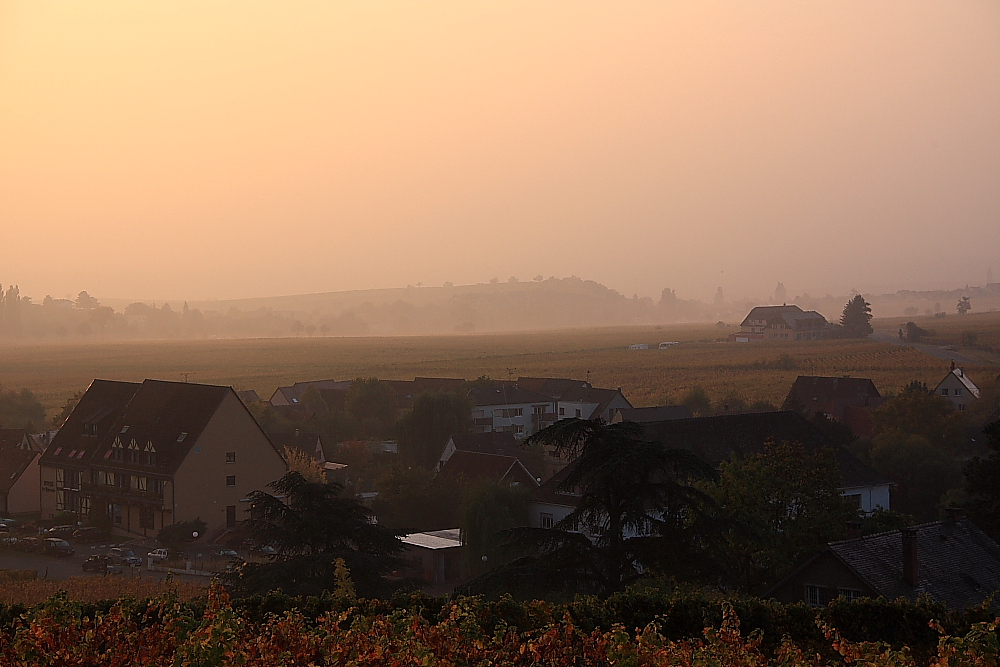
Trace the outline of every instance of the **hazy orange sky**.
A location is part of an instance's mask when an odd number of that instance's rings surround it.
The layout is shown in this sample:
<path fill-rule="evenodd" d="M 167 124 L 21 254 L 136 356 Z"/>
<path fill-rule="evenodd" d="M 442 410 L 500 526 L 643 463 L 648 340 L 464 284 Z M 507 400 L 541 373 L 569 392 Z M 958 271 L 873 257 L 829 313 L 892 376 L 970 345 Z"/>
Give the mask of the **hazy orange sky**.
<path fill-rule="evenodd" d="M 684 297 L 710 298 L 718 285 L 732 295 L 768 295 L 780 279 L 792 294 L 982 285 L 988 266 L 1000 277 L 1000 3 L 992 1 L 679 2 L 285 2 L 152 0 L 92 2 L 3 1 L 0 8 L 0 279 L 37 299 L 87 290 L 98 297 L 194 299 L 273 295 L 351 289 L 576 274 L 631 294 L 656 295 L 667 285 Z"/>

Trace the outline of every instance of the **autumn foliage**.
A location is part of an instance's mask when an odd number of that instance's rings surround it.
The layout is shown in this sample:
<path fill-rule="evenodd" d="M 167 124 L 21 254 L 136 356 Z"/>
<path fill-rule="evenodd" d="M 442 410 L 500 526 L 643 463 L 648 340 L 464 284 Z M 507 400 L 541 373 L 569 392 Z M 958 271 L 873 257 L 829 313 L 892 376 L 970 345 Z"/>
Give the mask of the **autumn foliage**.
<path fill-rule="evenodd" d="M 86 613 L 83 606 L 61 593 L 6 624 L 0 632 L 0 664 L 80 666 L 213 665 L 279 666 L 284 665 L 356 665 L 360 666 L 489 665 L 616 665 L 693 667 L 697 665 L 804 667 L 808 665 L 859 664 L 892 667 L 918 664 L 905 648 L 895 649 L 880 643 L 850 643 L 829 627 L 821 627 L 832 650 L 828 656 L 810 654 L 786 639 L 774 651 L 763 651 L 758 633 L 743 634 L 734 608 L 723 602 L 723 621 L 719 627 L 706 628 L 699 639 L 672 640 L 661 635 L 653 623 L 637 630 L 615 625 L 607 629 L 582 630 L 569 615 L 528 631 L 501 622 L 486 630 L 473 598 L 453 601 L 434 621 L 417 612 L 372 613 L 363 605 L 310 618 L 292 610 L 257 622 L 233 607 L 223 588 L 212 587 L 203 608 L 181 603 L 173 593 L 143 604 L 122 599 L 103 612 Z M 996 666 L 998 657 L 997 622 L 976 624 L 964 636 L 950 637 L 941 628 L 937 654 L 920 663 L 937 666 L 953 665 Z"/>

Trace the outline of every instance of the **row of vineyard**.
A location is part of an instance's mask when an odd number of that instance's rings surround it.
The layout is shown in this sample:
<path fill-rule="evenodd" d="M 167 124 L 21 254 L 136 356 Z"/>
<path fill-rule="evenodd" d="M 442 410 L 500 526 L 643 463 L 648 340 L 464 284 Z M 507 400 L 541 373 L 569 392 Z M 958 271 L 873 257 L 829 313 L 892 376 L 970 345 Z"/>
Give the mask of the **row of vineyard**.
<path fill-rule="evenodd" d="M 617 622 L 590 628 L 596 606 L 608 613 L 629 602 L 642 606 L 642 598 L 584 602 L 568 606 L 461 598 L 452 601 L 418 595 L 368 603 L 331 596 L 298 600 L 277 596 L 233 603 L 222 589 L 214 586 L 201 601 L 184 603 L 170 595 L 143 602 L 131 598 L 100 606 L 72 601 L 64 593 L 28 610 L 4 609 L 0 615 L 0 664 L 80 666 L 211 665 L 279 666 L 284 665 L 640 665 L 798 666 L 848 664 L 896 666 L 947 665 L 997 666 L 1000 653 L 996 621 L 976 621 L 984 609 L 939 620 L 925 616 L 935 605 L 873 601 L 874 607 L 844 607 L 820 613 L 800 605 L 785 607 L 786 621 L 809 625 L 775 638 L 777 627 L 761 628 L 768 610 L 731 602 L 716 600 L 711 610 L 681 602 L 670 608 L 698 627 L 678 638 L 671 620 L 655 615 L 643 627 Z M 850 635 L 872 630 L 858 625 L 884 611 L 888 618 L 874 620 L 875 626 L 887 629 L 886 622 L 903 622 L 909 628 L 894 628 L 920 644 L 928 634 L 934 643 L 925 647 L 852 639 Z M 857 610 L 857 617 L 839 619 L 852 630 L 841 629 L 836 618 Z M 623 616 L 636 616 L 635 610 L 619 608 Z"/>

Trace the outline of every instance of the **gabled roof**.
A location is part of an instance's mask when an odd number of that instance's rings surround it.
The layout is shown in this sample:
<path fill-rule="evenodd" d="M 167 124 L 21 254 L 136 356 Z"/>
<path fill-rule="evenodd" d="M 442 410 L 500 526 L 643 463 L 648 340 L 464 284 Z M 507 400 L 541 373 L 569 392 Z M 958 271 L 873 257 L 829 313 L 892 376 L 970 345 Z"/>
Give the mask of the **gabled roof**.
<path fill-rule="evenodd" d="M 816 311 L 805 311 L 794 305 L 770 306 L 762 306 L 754 307 L 743 321 L 740 327 L 751 326 L 751 321 L 764 321 L 769 326 L 773 324 L 786 324 L 793 329 L 798 329 L 798 320 L 821 320 L 827 324 L 826 319 Z"/>
<path fill-rule="evenodd" d="M 639 423 L 662 421 L 692 418 L 693 414 L 685 405 L 673 405 L 671 406 L 658 406 L 634 408 L 622 408 L 616 409 L 612 421 L 623 421 Z"/>
<path fill-rule="evenodd" d="M 31 449 L 30 437 L 25 429 L 6 429 L 0 428 L 0 450 L 8 448 L 24 448 L 27 444 L 27 448 Z"/>
<path fill-rule="evenodd" d="M 644 437 L 648 440 L 662 443 L 668 447 L 687 449 L 703 460 L 715 466 L 728 459 L 763 452 L 766 442 L 799 442 L 810 452 L 825 448 L 832 449 L 843 478 L 843 488 L 887 485 L 892 482 L 868 466 L 847 450 L 835 444 L 825 434 L 799 414 L 791 411 L 750 413 L 644 423 Z"/>
<path fill-rule="evenodd" d="M 555 402 L 552 397 L 539 393 L 527 390 L 511 384 L 503 384 L 493 387 L 475 387 L 469 390 L 469 395 L 476 406 L 489 406 L 518 405 L 538 403 L 549 404 Z"/>
<path fill-rule="evenodd" d="M 255 390 L 250 389 L 237 392 L 237 394 L 241 401 L 246 405 L 257 402 L 261 400 L 259 396 Z"/>
<path fill-rule="evenodd" d="M 0 450 L 0 493 L 4 493 L 8 492 L 39 454 L 33 450 L 15 449 Z"/>
<path fill-rule="evenodd" d="M 451 439 L 455 446 L 456 450 L 516 457 L 524 452 L 511 432 L 492 431 L 485 433 L 457 433 L 452 435 Z"/>
<path fill-rule="evenodd" d="M 565 392 L 577 389 L 586 388 L 590 388 L 591 386 L 588 381 L 562 378 L 551 378 L 519 377 L 516 383 L 519 387 L 559 399 Z"/>
<path fill-rule="evenodd" d="M 109 461 L 116 440 L 125 449 L 136 448 L 142 453 L 149 446 L 156 452 L 156 473 L 172 474 L 179 466 L 218 409 L 224 398 L 233 391 L 230 387 L 146 379 L 141 385 L 95 380 L 43 455 L 43 463 L 49 465 L 82 464 L 148 470 L 148 466 Z M 97 423 L 97 436 L 85 434 L 86 423 Z M 247 418 L 253 419 L 248 411 Z"/>
<path fill-rule="evenodd" d="M 532 495 L 535 501 L 544 504 L 575 508 L 579 503 L 581 496 L 577 493 L 571 493 L 564 491 L 560 491 L 559 487 L 571 471 L 574 464 L 571 463 L 557 472 L 549 479 L 537 488 L 533 490 Z"/>
<path fill-rule="evenodd" d="M 930 522 L 913 527 L 917 534 L 917 586 L 910 585 L 903 578 L 902 535 L 898 530 L 832 543 L 828 547 L 831 552 L 881 595 L 891 600 L 902 597 L 912 600 L 925 593 L 957 610 L 978 604 L 989 595 L 1000 590 L 1000 547 L 967 519 Z"/>
<path fill-rule="evenodd" d="M 506 479 L 513 481 L 529 480 L 537 487 L 537 482 L 532 475 L 516 457 L 458 450 L 454 452 L 441 469 L 440 474 L 449 477 L 463 477 L 469 481 L 487 481 L 498 484 Z"/>
<path fill-rule="evenodd" d="M 138 390 L 141 385 L 137 383 L 112 381 L 96 379 L 91 384 L 67 419 L 53 438 L 42 457 L 42 463 L 57 462 L 64 464 L 70 463 L 69 454 L 73 452 L 73 462 L 80 465 L 88 461 L 112 429 L 115 421 Z M 92 429 L 96 429 L 96 437 L 90 434 Z"/>
<path fill-rule="evenodd" d="M 818 412 L 842 419 L 845 407 L 876 407 L 880 402 L 881 396 L 871 379 L 865 378 L 806 376 L 798 376 L 782 404 L 782 410 L 798 410 L 809 416 Z"/>
<path fill-rule="evenodd" d="M 954 368 L 938 384 L 935 388 L 935 392 L 945 381 L 952 377 L 956 378 L 971 394 L 977 398 L 979 398 L 980 394 L 979 389 L 965 373 L 963 368 Z"/>

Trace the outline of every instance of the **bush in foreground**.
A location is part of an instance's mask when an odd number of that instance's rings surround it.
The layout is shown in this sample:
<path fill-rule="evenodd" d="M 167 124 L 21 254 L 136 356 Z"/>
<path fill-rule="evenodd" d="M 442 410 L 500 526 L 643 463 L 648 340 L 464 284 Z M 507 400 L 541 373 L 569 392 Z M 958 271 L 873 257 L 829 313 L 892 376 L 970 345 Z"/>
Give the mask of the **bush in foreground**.
<path fill-rule="evenodd" d="M 937 646 L 928 657 L 917 662 L 908 648 L 873 642 L 850 642 L 829 624 L 819 621 L 817 628 L 826 644 L 825 657 L 786 638 L 772 650 L 764 649 L 762 632 L 743 633 L 735 607 L 725 601 L 716 607 L 722 622 L 702 629 L 698 638 L 670 639 L 653 622 L 638 630 L 619 623 L 604 629 L 584 629 L 568 614 L 527 629 L 482 614 L 490 605 L 474 597 L 443 604 L 431 620 L 416 609 L 379 613 L 371 604 L 343 598 L 344 611 L 329 611 L 312 619 L 296 611 L 268 615 L 260 622 L 233 606 L 223 589 L 213 586 L 203 607 L 181 604 L 173 594 L 144 603 L 120 601 L 103 611 L 88 610 L 62 593 L 0 628 L 0 665 L 242 665 L 253 666 L 298 665 L 683 665 L 779 665 L 797 667 L 851 663 L 890 667 L 919 664 L 996 666 L 998 653 L 997 622 L 977 623 L 961 636 L 949 636 L 939 622 L 930 624 L 938 634 Z M 543 621 L 553 609 L 544 604 L 522 605 L 506 601 L 520 611 Z"/>

